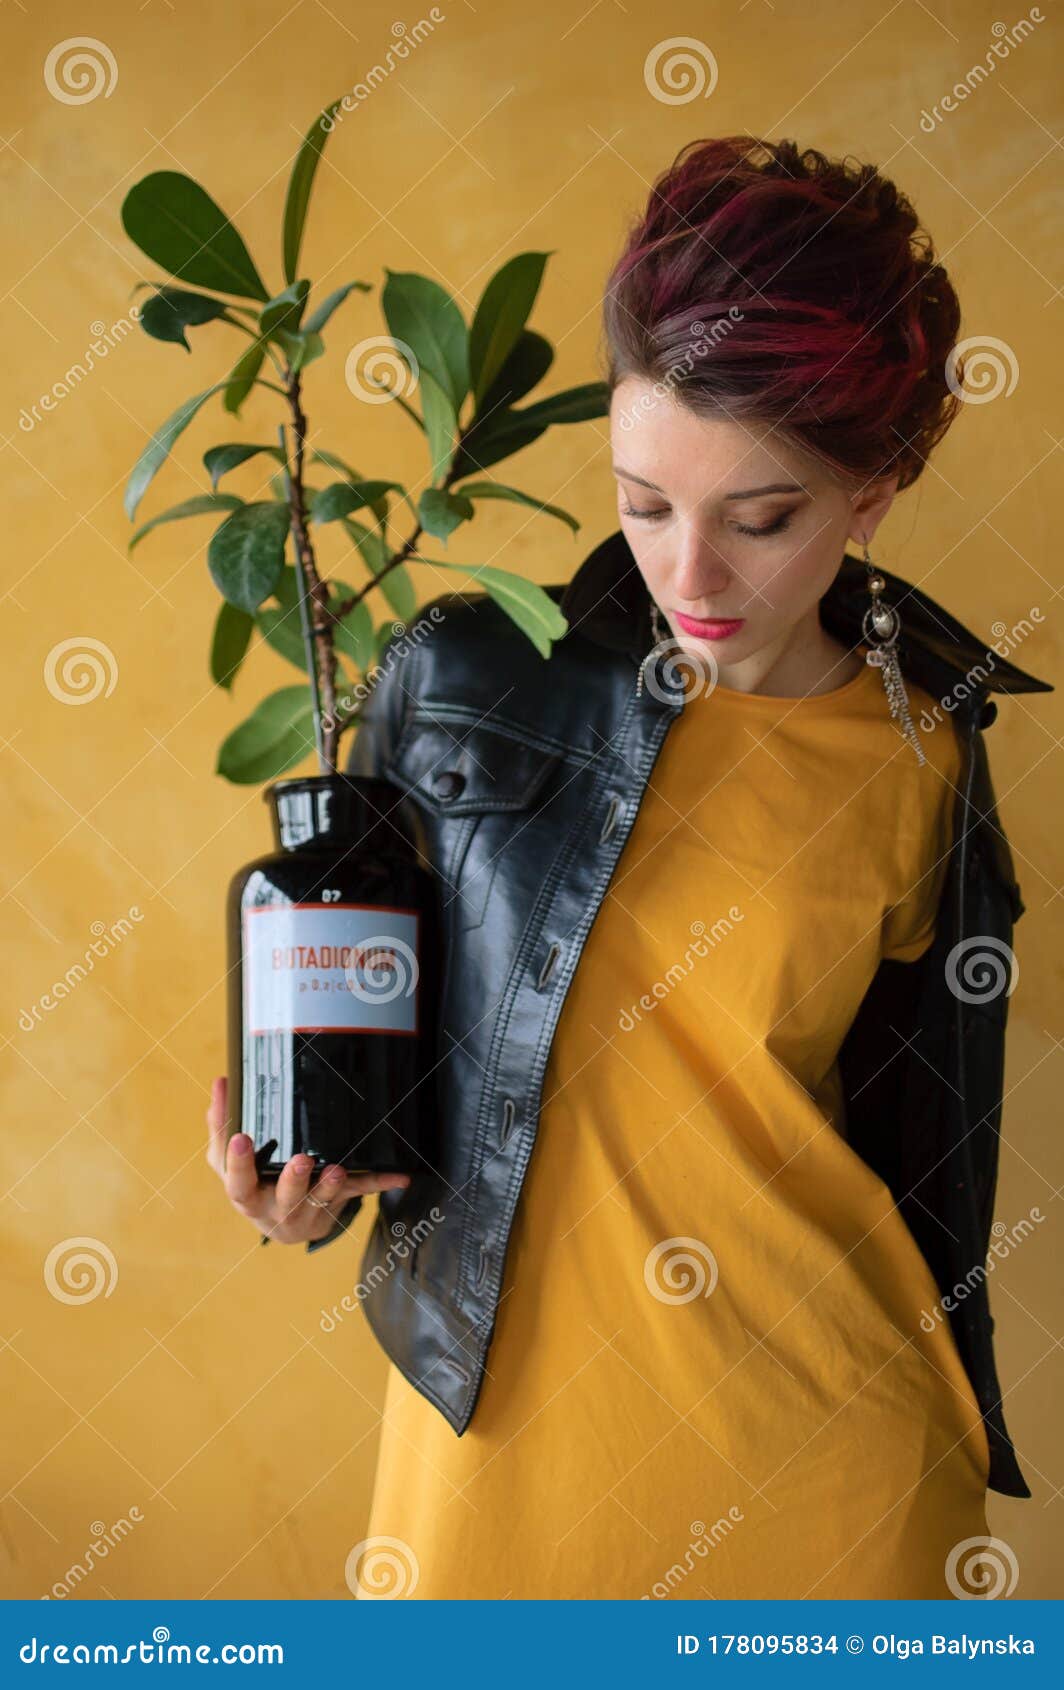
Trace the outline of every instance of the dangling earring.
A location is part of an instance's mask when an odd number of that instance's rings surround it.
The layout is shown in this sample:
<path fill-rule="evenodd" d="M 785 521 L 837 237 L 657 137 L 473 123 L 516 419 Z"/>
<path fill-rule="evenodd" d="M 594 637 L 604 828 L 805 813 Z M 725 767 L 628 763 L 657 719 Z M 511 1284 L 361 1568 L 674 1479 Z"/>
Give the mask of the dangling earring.
<path fill-rule="evenodd" d="M 880 598 L 886 586 L 884 578 L 875 569 L 869 554 L 868 542 L 863 540 L 864 558 L 869 574 L 867 584 L 872 602 L 863 616 L 862 632 L 870 647 L 866 655 L 866 663 L 881 668 L 891 717 L 900 721 L 902 732 L 912 745 L 921 766 L 927 761 L 912 721 L 908 698 L 897 654 L 897 640 L 901 626 L 897 610 Z"/>
<path fill-rule="evenodd" d="M 644 657 L 639 667 L 636 685 L 636 695 L 641 696 L 643 687 L 644 671 L 647 664 L 666 640 L 672 637 L 668 628 L 664 623 L 657 602 L 652 600 L 650 614 L 654 644 Z"/>

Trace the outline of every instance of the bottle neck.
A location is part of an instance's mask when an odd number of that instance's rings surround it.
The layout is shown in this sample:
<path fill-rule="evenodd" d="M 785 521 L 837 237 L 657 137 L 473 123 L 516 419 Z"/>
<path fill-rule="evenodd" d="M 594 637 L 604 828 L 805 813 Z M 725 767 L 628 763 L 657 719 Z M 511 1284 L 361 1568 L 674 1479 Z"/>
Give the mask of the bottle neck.
<path fill-rule="evenodd" d="M 366 777 L 338 775 L 278 781 L 267 787 L 263 795 L 269 805 L 276 848 L 289 852 L 337 848 L 350 849 L 369 842 L 380 843 L 384 832 L 390 829 L 405 835 L 405 828 L 395 808 L 402 795 L 387 782 Z"/>

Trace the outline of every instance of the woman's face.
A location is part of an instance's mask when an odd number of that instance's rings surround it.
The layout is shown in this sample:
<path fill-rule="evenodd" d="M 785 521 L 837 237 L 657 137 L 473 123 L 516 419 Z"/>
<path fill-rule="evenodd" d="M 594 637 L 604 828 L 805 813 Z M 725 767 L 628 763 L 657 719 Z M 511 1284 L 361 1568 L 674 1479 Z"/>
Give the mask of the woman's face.
<path fill-rule="evenodd" d="M 716 418 L 701 418 L 639 378 L 627 377 L 615 388 L 609 418 L 621 526 L 648 588 L 681 646 L 695 655 L 709 646 L 720 663 L 729 667 L 761 652 L 771 660 L 785 651 L 796 634 L 819 627 L 816 605 L 835 577 L 848 540 L 870 541 L 895 492 L 896 476 L 853 497 L 818 469 L 780 444 L 770 431 Z"/>

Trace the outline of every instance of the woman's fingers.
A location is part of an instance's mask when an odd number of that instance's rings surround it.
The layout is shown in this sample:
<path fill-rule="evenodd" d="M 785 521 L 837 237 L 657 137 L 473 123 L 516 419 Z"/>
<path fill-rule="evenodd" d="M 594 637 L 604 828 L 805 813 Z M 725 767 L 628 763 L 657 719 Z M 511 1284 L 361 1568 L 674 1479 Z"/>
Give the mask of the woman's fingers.
<path fill-rule="evenodd" d="M 311 1176 L 315 1165 L 312 1157 L 301 1153 L 291 1158 L 285 1165 L 275 1184 L 275 1207 L 277 1220 L 288 1219 L 309 1191 Z"/>
<path fill-rule="evenodd" d="M 242 1213 L 259 1223 L 269 1222 L 272 1206 L 270 1196 L 259 1180 L 251 1138 L 245 1134 L 236 1134 L 229 1140 L 223 1175 L 226 1192 L 232 1204 Z"/>
<path fill-rule="evenodd" d="M 409 1186 L 411 1176 L 399 1173 L 347 1172 L 338 1164 L 328 1164 L 314 1180 L 315 1158 L 302 1153 L 290 1159 L 276 1180 L 260 1180 L 251 1137 L 245 1133 L 227 1134 L 227 1078 L 219 1075 L 213 1080 L 206 1115 L 208 1130 L 207 1161 L 220 1177 L 231 1203 L 261 1229 L 282 1242 L 294 1243 L 319 1238 L 330 1230 L 343 1206 L 353 1197 Z M 317 1199 L 313 1204 L 305 1201 L 308 1195 Z"/>

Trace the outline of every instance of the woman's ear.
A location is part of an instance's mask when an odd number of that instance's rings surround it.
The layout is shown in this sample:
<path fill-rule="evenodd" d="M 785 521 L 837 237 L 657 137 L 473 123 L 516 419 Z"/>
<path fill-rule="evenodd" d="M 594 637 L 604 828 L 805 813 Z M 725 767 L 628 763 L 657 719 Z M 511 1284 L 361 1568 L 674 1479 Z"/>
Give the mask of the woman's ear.
<path fill-rule="evenodd" d="M 860 493 L 852 496 L 851 502 L 853 513 L 849 535 L 858 545 L 870 544 L 876 530 L 890 508 L 897 490 L 898 475 L 894 474 L 868 483 Z"/>

